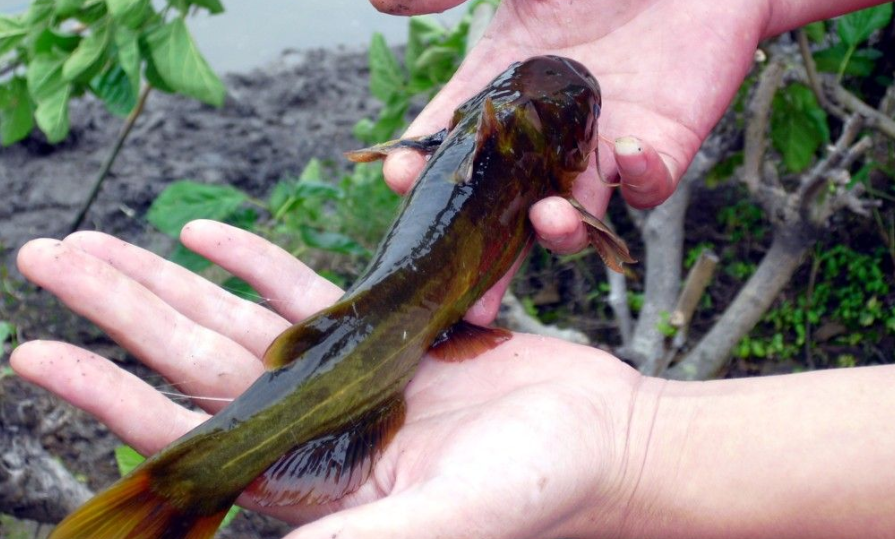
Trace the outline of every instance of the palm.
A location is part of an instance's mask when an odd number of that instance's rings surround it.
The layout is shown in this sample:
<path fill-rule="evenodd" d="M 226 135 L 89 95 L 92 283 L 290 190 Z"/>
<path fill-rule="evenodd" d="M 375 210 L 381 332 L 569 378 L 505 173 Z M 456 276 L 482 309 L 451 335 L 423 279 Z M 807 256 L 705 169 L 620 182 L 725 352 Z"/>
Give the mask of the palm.
<path fill-rule="evenodd" d="M 599 352 L 556 341 L 518 334 L 509 342 L 477 359 L 454 365 L 425 360 L 407 391 L 408 420 L 374 470 L 373 478 L 357 492 L 328 507 L 279 508 L 271 513 L 294 522 L 303 522 L 344 507 L 377 501 L 401 500 L 404 493 L 425 492 L 429 512 L 451 502 L 458 514 L 473 514 L 476 507 L 506 503 L 532 483 L 576 472 L 570 465 L 588 454 L 595 463 L 617 441 L 575 432 L 575 424 L 608 425 L 593 432 L 611 432 L 622 419 L 637 376 L 633 370 Z M 190 395 L 230 399 L 245 389 L 262 370 L 258 358 L 274 336 L 288 325 L 331 303 L 340 291 L 275 246 L 245 232 L 209 221 L 190 224 L 183 237 L 185 243 L 251 283 L 283 316 L 237 298 L 198 277 L 147 252 L 99 233 L 80 233 L 64 241 L 38 240 L 21 249 L 18 262 L 23 274 L 96 323 L 147 364 Z M 36 341 L 22 345 L 14 352 L 12 364 L 23 375 L 98 417 L 127 442 L 145 454 L 154 453 L 208 417 L 175 404 L 153 388 L 103 359 L 68 344 Z M 590 406 L 594 395 L 584 395 L 585 379 L 601 378 L 605 394 L 595 400 L 614 403 L 612 409 Z M 195 399 L 195 403 L 211 414 L 225 405 L 220 400 Z M 500 493 L 479 488 L 477 497 L 465 492 L 470 486 L 492 484 Z M 559 504 L 573 493 L 559 492 L 555 498 Z M 495 473 L 501 474 L 501 481 L 487 481 Z M 565 453 L 553 444 L 562 439 Z M 108 293 L 115 294 L 116 302 L 108 302 Z M 582 361 L 581 354 L 598 356 Z M 579 482 L 582 489 L 595 486 Z"/>
<path fill-rule="evenodd" d="M 764 4 L 744 1 L 710 3 L 687 0 L 643 0 L 623 3 L 614 0 L 548 1 L 506 0 L 501 4 L 482 40 L 470 53 L 456 75 L 413 124 L 409 132 L 414 136 L 439 129 L 448 122 L 452 109 L 483 86 L 510 63 L 538 54 L 560 54 L 579 60 L 599 79 L 603 93 L 601 131 L 611 137 L 633 134 L 654 146 L 665 158 L 674 178 L 679 177 L 734 95 L 749 66 L 761 31 L 754 21 L 761 21 Z M 443 9 L 461 3 L 456 0 L 435 0 L 423 4 L 428 12 Z M 393 182 L 399 186 L 412 180 L 413 175 L 392 169 Z M 606 151 L 601 166 L 604 173 L 612 176 L 616 167 Z M 392 0 L 378 0 L 386 10 Z"/>

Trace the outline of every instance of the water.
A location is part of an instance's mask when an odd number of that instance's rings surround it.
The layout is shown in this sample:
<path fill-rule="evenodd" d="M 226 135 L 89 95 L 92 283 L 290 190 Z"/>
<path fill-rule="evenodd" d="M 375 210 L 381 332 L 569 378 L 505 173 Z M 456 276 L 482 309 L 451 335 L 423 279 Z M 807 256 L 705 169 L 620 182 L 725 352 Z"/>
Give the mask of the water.
<path fill-rule="evenodd" d="M 331 48 L 336 46 L 365 47 L 369 42 L 374 31 L 383 33 L 390 44 L 405 43 L 408 24 L 407 18 L 380 14 L 365 0 L 262 0 L 255 2 L 244 0 L 224 1 L 226 13 L 214 16 L 200 15 L 189 19 L 188 24 L 202 52 L 216 72 L 242 71 L 272 61 L 285 49 Z M 12 14 L 24 12 L 30 3 L 20 0 L 0 0 L 0 14 Z M 461 6 L 434 16 L 445 25 L 456 24 L 466 9 Z"/>

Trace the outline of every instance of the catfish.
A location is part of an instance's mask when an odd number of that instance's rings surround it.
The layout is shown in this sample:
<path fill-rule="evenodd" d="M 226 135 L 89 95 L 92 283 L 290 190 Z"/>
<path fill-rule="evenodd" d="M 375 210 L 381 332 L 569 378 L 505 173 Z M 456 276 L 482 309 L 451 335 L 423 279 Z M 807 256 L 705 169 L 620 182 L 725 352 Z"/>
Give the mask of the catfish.
<path fill-rule="evenodd" d="M 375 460 L 403 423 L 405 412 L 403 392 L 421 359 L 429 352 L 438 360 L 461 361 L 477 355 L 511 338 L 506 330 L 475 326 L 463 321 L 464 313 L 509 270 L 535 234 L 527 216 L 530 207 L 545 196 L 557 194 L 571 200 L 587 227 L 590 241 L 611 269 L 633 261 L 622 241 L 571 197 L 572 184 L 597 148 L 601 96 L 597 81 L 581 63 L 563 57 L 541 56 L 512 64 L 484 89 L 457 108 L 447 128 L 430 136 L 394 141 L 345 154 L 353 161 L 374 161 L 397 149 L 411 148 L 431 156 L 365 272 L 335 304 L 278 335 L 262 357 L 267 371 L 225 409 L 163 449 L 59 523 L 50 539 L 179 538 L 201 539 L 212 536 L 236 498 L 245 490 L 262 506 L 326 503 L 355 491 L 369 477 Z"/>

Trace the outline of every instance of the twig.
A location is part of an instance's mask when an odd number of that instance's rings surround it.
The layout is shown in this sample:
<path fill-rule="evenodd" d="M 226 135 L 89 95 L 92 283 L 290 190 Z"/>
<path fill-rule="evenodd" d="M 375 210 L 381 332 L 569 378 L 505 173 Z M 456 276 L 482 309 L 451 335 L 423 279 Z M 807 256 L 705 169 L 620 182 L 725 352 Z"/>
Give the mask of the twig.
<path fill-rule="evenodd" d="M 674 310 L 673 310 L 669 321 L 671 325 L 680 330 L 686 331 L 698 304 L 713 275 L 720 258 L 711 249 L 704 249 L 688 274 Z"/>
<path fill-rule="evenodd" d="M 778 59 L 773 59 L 761 74 L 753 99 L 750 105 L 750 118 L 746 128 L 744 146 L 744 162 L 742 170 L 742 180 L 753 195 L 757 195 L 761 184 L 762 172 L 762 165 L 767 144 L 766 132 L 769 120 L 772 101 L 775 93 L 781 82 L 784 70 L 782 61 Z"/>
<path fill-rule="evenodd" d="M 499 314 L 500 323 L 512 330 L 558 338 L 580 344 L 590 344 L 588 337 L 583 333 L 573 328 L 561 328 L 556 326 L 544 324 L 539 320 L 529 315 L 514 294 L 508 292 L 503 297 Z"/>
<path fill-rule="evenodd" d="M 868 120 L 868 126 L 872 127 L 890 138 L 895 139 L 895 121 L 869 105 L 840 85 L 834 86 L 834 98 L 849 110 L 860 114 Z"/>
<path fill-rule="evenodd" d="M 840 118 L 844 118 L 846 114 L 844 110 L 830 102 L 826 95 L 813 58 L 808 41 L 807 35 L 803 29 L 798 29 L 797 34 L 799 49 L 805 67 L 809 85 L 817 98 L 821 107 Z"/>
<path fill-rule="evenodd" d="M 152 86 L 147 84 L 142 89 L 137 102 L 133 110 L 129 114 L 123 127 L 112 149 L 103 163 L 94 181 L 88 197 L 69 228 L 69 233 L 75 232 L 81 225 L 87 213 L 95 200 L 102 185 L 117 157 L 126 139 L 143 109 L 148 96 L 151 90 Z"/>

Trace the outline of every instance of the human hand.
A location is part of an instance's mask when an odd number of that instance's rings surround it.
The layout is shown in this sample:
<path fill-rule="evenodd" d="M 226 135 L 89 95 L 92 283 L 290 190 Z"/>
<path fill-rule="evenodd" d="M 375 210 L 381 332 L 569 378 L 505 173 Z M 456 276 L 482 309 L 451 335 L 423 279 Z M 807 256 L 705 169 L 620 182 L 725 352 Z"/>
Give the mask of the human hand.
<path fill-rule="evenodd" d="M 577 59 L 592 71 L 601 84 L 603 101 L 600 132 L 616 142 L 601 142 L 600 169 L 606 179 L 613 182 L 620 176 L 621 191 L 628 203 L 637 208 L 653 207 L 668 198 L 701 144 L 728 105 L 750 67 L 758 40 L 762 37 L 769 14 L 767 3 L 742 0 L 711 2 L 692 0 L 642 0 L 634 2 L 607 0 L 558 1 L 503 0 L 481 41 L 471 50 L 458 72 L 409 127 L 404 136 L 427 135 L 446 126 L 455 107 L 478 91 L 512 62 L 542 54 L 557 54 Z M 534 205 L 530 217 L 543 244 L 561 254 L 578 251 L 586 245 L 586 234 L 578 213 L 564 200 L 553 197 Z M 387 181 L 398 193 L 407 191 L 423 166 L 424 159 L 412 151 L 401 151 L 387 157 L 384 170 Z M 594 215 L 603 216 L 611 190 L 598 179 L 594 162 L 575 184 L 574 196 Z M 381 11 L 405 15 L 442 11 L 459 4 L 462 0 L 370 0 Z M 466 316 L 474 323 L 487 323 L 495 316 L 509 279 L 503 279 Z"/>
<path fill-rule="evenodd" d="M 649 381 L 606 353 L 556 340 L 518 334 L 508 342 L 475 359 L 451 364 L 425 358 L 406 392 L 407 420 L 374 468 L 371 478 L 356 492 L 328 505 L 286 507 L 267 512 L 299 525 L 338 511 L 289 534 L 293 538 L 446 536 L 512 538 L 576 535 L 577 527 L 594 522 L 587 511 L 597 499 L 605 510 L 605 529 L 612 530 L 634 476 L 625 467 L 638 465 L 636 445 L 629 443 L 646 421 L 637 421 L 635 398 L 642 399 Z M 194 400 L 204 412 L 192 411 L 172 402 L 154 388 L 105 359 L 70 344 L 46 341 L 28 342 L 15 349 L 11 361 L 18 374 L 92 414 L 142 454 L 152 454 L 197 425 L 243 391 L 263 371 L 259 358 L 272 339 L 289 325 L 332 303 L 342 292 L 282 250 L 249 233 L 218 223 L 197 220 L 183 229 L 183 243 L 251 284 L 278 312 L 238 298 L 178 266 L 110 236 L 93 232 L 76 233 L 63 241 L 35 240 L 21 249 L 17 262 L 24 275 L 103 328 L 109 335 Z M 239 503 L 255 509 L 245 496 Z"/>

